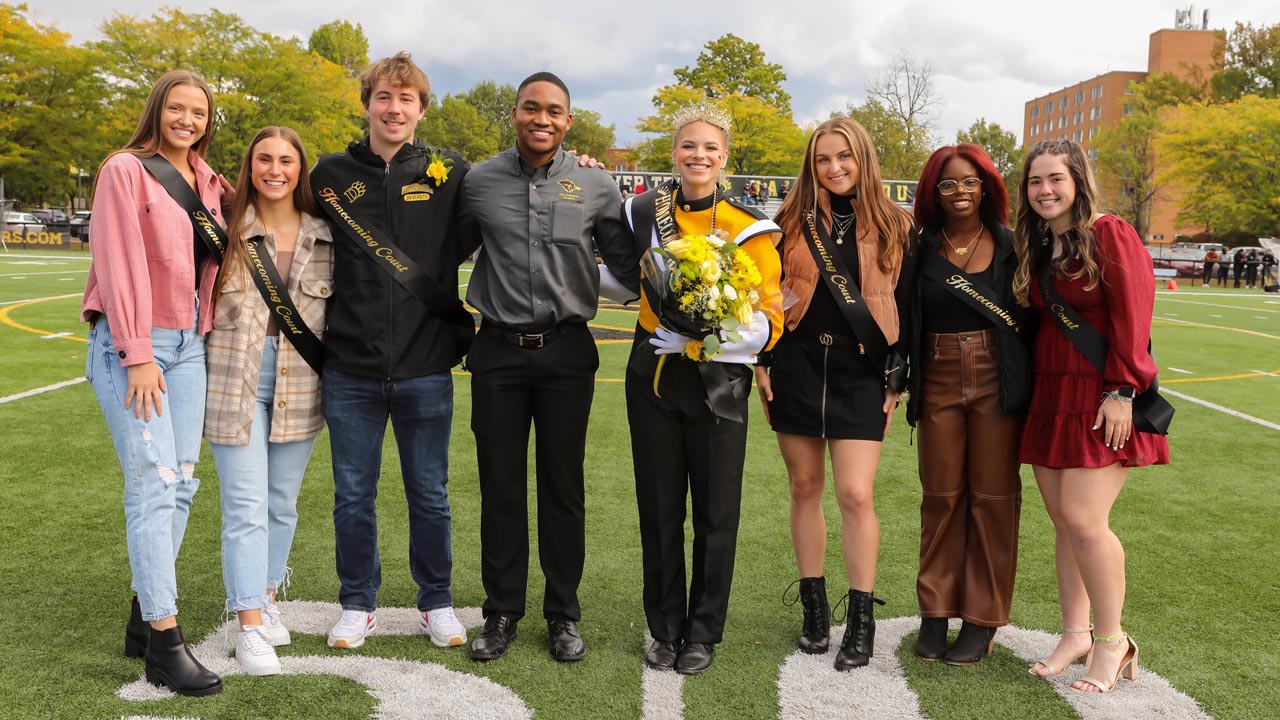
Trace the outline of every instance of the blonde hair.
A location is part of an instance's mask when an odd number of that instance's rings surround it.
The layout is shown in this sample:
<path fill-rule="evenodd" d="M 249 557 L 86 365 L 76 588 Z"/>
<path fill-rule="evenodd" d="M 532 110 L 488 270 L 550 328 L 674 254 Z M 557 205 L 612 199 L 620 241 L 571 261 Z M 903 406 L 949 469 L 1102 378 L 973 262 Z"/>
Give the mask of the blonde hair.
<path fill-rule="evenodd" d="M 1099 204 L 1095 181 L 1084 151 L 1077 143 L 1067 140 L 1044 140 L 1034 145 L 1024 158 L 1014 232 L 1013 243 L 1018 260 L 1012 282 L 1015 298 L 1020 305 L 1029 306 L 1030 288 L 1042 263 L 1048 261 L 1053 272 L 1071 281 L 1087 277 L 1086 291 L 1095 288 L 1101 278 L 1102 271 L 1095 255 L 1095 239 L 1090 229 Z M 1032 207 L 1028 191 L 1030 168 L 1033 161 L 1044 154 L 1061 157 L 1075 185 L 1075 197 L 1071 210 L 1071 228 L 1056 237 L 1062 241 L 1064 251 L 1061 257 L 1046 261 L 1052 255 L 1054 234 L 1049 226 Z M 1073 271 L 1069 269 L 1078 262 L 1080 266 Z"/>
<path fill-rule="evenodd" d="M 811 213 L 817 218 L 819 211 L 819 197 L 831 194 L 822 187 L 818 179 L 815 160 L 817 139 L 829 133 L 839 134 L 847 141 L 858 165 L 857 196 L 853 200 L 853 206 L 859 223 L 868 223 L 877 236 L 878 250 L 877 262 L 882 272 L 891 272 L 901 264 L 913 225 L 912 216 L 887 198 L 883 192 L 878 157 L 869 134 L 857 121 L 847 116 L 836 116 L 820 124 L 810 136 L 800 173 L 777 215 L 777 222 L 787 237 L 800 236 L 807 231 L 805 217 Z M 829 198 L 824 198 L 824 205 L 829 206 Z"/>
<path fill-rule="evenodd" d="M 361 99 L 362 105 L 367 109 L 374 89 L 380 81 L 385 81 L 394 87 L 407 87 L 417 89 L 423 110 L 427 108 L 430 100 L 430 86 L 428 76 L 412 61 L 410 53 L 402 51 L 390 57 L 381 59 L 367 67 L 360 75 Z"/>

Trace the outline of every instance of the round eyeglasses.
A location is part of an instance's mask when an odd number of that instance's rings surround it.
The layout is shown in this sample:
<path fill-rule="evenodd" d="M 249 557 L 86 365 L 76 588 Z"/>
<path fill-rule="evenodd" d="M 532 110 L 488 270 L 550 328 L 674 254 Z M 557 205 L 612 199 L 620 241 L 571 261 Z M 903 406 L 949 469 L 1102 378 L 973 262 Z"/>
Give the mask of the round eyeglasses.
<path fill-rule="evenodd" d="M 975 177 L 971 177 L 963 180 L 963 181 L 947 180 L 938 183 L 937 187 L 940 194 L 946 196 L 955 194 L 957 190 L 962 189 L 967 193 L 971 194 L 976 192 L 980 189 L 982 182 L 980 178 Z"/>

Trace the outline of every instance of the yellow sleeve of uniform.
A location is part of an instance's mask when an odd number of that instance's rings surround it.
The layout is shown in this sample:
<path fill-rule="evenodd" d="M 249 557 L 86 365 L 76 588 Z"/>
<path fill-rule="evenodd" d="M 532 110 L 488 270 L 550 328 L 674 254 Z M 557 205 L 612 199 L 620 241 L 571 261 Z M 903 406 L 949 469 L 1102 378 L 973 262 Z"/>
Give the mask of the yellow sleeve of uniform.
<path fill-rule="evenodd" d="M 784 327 L 782 297 L 780 286 L 781 270 L 781 260 L 775 245 L 781 233 L 765 233 L 754 236 L 743 243 L 741 247 L 755 263 L 762 277 L 762 284 L 758 291 L 759 297 L 756 310 L 763 312 L 768 316 L 771 328 L 770 339 L 763 350 L 771 350 L 782 334 Z"/>

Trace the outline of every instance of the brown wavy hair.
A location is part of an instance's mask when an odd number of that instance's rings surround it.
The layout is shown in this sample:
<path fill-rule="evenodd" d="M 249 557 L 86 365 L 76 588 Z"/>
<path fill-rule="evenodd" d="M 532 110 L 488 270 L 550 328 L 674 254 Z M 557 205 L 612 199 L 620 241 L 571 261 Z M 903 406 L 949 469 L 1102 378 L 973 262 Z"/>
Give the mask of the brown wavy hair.
<path fill-rule="evenodd" d="M 807 230 L 806 216 L 811 213 L 820 218 L 819 210 L 830 208 L 830 194 L 818 181 L 815 159 L 817 139 L 828 133 L 840 134 L 848 142 L 858 166 L 857 194 L 852 203 L 859 223 L 869 223 L 878 238 L 878 265 L 883 272 L 892 273 L 901 263 L 913 224 L 912 216 L 887 198 L 883 192 L 878 157 L 869 134 L 856 120 L 847 116 L 836 116 L 820 124 L 810 136 L 799 176 L 783 203 L 775 219 L 787 237 L 803 237 Z"/>
<path fill-rule="evenodd" d="M 1100 207 L 1095 181 L 1086 156 L 1080 145 L 1069 140 L 1045 140 L 1034 145 L 1023 161 L 1013 243 L 1019 261 L 1013 277 L 1013 293 L 1019 305 L 1028 306 L 1030 289 L 1043 262 L 1050 262 L 1052 270 L 1057 276 L 1072 280 L 1088 277 L 1087 290 L 1095 288 L 1101 278 L 1101 268 L 1095 255 L 1095 239 L 1091 230 L 1093 219 Z M 1032 207 L 1028 186 L 1031 163 L 1037 158 L 1045 154 L 1061 157 L 1075 185 L 1075 199 L 1071 209 L 1071 228 L 1056 237 L 1063 243 L 1065 253 L 1060 257 L 1048 260 L 1053 250 L 1054 235 L 1049 226 Z"/>
<path fill-rule="evenodd" d="M 298 133 L 291 128 L 283 126 L 268 126 L 259 131 L 248 146 L 236 182 L 236 195 L 229 214 L 227 225 L 228 244 L 214 290 L 214 298 L 220 297 L 231 273 L 247 272 L 249 264 L 246 231 L 246 215 L 249 207 L 253 207 L 256 215 L 261 215 L 257 206 L 259 194 L 252 181 L 252 163 L 255 150 L 258 144 L 265 139 L 275 137 L 285 139 L 298 153 L 299 169 L 298 181 L 292 196 L 294 207 L 302 213 L 314 215 L 318 213 L 316 204 L 309 181 L 309 164 L 303 143 Z"/>

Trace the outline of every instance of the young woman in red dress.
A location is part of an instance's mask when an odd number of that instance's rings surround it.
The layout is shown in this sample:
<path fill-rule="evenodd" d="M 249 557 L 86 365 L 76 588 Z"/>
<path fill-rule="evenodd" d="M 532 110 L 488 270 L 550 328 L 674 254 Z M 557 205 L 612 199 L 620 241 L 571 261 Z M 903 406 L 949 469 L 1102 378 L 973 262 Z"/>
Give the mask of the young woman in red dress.
<path fill-rule="evenodd" d="M 1044 141 L 1034 146 L 1024 161 L 1014 243 L 1020 261 L 1012 282 L 1018 303 L 1035 308 L 1042 316 L 1034 354 L 1034 395 L 1021 442 L 1019 460 L 1031 465 L 1055 530 L 1055 558 L 1064 633 L 1055 650 L 1029 670 L 1041 677 L 1060 674 L 1068 665 L 1087 657 L 1088 671 L 1071 688 L 1083 692 L 1111 692 L 1121 676 L 1137 678 L 1138 646 L 1120 627 L 1125 593 L 1124 549 L 1109 525 L 1110 512 L 1131 467 L 1169 463 L 1167 438 L 1134 430 L 1132 418 L 1133 398 L 1149 387 L 1158 370 L 1148 350 L 1154 297 L 1152 261 L 1132 226 L 1117 217 L 1100 213 L 1092 174 L 1081 146 L 1069 141 Z M 1057 293 L 1106 339 L 1108 347 L 1105 370 L 1101 374 L 1064 334 L 1040 289 L 1039 276 L 1046 262 Z"/>

